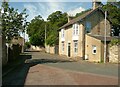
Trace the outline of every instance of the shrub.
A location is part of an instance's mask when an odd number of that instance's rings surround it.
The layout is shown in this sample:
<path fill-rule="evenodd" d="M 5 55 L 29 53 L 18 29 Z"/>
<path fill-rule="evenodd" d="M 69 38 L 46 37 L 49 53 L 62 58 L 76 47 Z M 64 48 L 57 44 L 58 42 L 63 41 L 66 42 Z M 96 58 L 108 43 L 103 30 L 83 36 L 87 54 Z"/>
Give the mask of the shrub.
<path fill-rule="evenodd" d="M 30 42 L 26 42 L 25 45 L 26 48 L 29 49 L 31 45 Z"/>
<path fill-rule="evenodd" d="M 110 46 L 116 45 L 119 45 L 120 44 L 120 40 L 118 39 L 113 39 L 112 41 L 111 39 Z"/>

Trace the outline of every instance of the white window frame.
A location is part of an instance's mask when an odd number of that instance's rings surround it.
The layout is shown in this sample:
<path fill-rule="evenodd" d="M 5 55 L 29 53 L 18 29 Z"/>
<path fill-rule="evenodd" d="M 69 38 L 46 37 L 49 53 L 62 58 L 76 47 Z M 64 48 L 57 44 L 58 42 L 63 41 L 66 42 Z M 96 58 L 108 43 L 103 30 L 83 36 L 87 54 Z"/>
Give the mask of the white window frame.
<path fill-rule="evenodd" d="M 96 54 L 97 53 L 97 49 L 96 45 L 92 45 L 92 54 Z"/>
<path fill-rule="evenodd" d="M 61 38 L 64 38 L 65 36 L 65 34 L 64 29 L 61 29 Z"/>
<path fill-rule="evenodd" d="M 78 40 L 74 40 L 74 53 L 77 54 L 78 53 Z M 76 43 L 77 45 L 75 45 Z"/>
<path fill-rule="evenodd" d="M 80 25 L 76 24 L 76 35 L 80 34 L 79 33 L 79 30 L 78 32 L 79 28 L 79 26 Z"/>
<path fill-rule="evenodd" d="M 73 35 L 75 35 L 75 24 L 73 24 Z"/>
<path fill-rule="evenodd" d="M 77 23 L 73 24 L 73 36 L 79 35 L 79 25 L 80 24 Z"/>

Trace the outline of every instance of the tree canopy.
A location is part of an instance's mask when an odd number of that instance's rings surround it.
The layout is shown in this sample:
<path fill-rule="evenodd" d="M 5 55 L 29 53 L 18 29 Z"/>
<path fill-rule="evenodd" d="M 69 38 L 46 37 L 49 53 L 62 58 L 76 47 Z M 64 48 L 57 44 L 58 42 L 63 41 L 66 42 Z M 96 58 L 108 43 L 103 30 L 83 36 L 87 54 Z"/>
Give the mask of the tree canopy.
<path fill-rule="evenodd" d="M 58 11 L 54 12 L 48 16 L 47 21 L 44 21 L 40 15 L 39 15 L 32 20 L 31 21 L 29 24 L 29 26 L 27 28 L 27 32 L 30 38 L 30 43 L 33 45 L 40 46 L 40 45 L 44 46 L 45 44 L 45 25 L 46 27 L 46 38 L 47 36 L 46 40 L 46 44 L 49 45 L 53 45 L 58 44 L 58 31 L 57 31 L 59 28 L 60 27 L 66 23 L 67 23 L 67 13 L 62 13 L 61 11 Z"/>
<path fill-rule="evenodd" d="M 1 7 L 0 12 L 2 16 L 1 20 L 2 22 L 2 34 L 6 36 L 8 42 L 9 41 L 15 36 L 19 36 L 21 34 L 18 32 L 24 32 L 27 25 L 26 19 L 28 15 L 26 13 L 26 9 L 25 9 L 20 13 L 19 14 L 18 9 L 14 9 L 14 8 L 9 6 L 8 2 L 2 2 L 2 9 Z"/>
<path fill-rule="evenodd" d="M 76 14 L 75 17 L 75 18 L 82 15 L 83 14 L 91 10 L 92 9 L 87 9 L 89 10 L 86 10 Z"/>
<path fill-rule="evenodd" d="M 58 31 L 57 30 L 62 26 L 67 23 L 67 13 L 62 13 L 61 11 L 57 11 L 53 13 L 48 16 L 47 21 L 48 19 L 47 25 L 47 29 L 49 32 L 47 34 L 46 44 L 49 45 L 53 45 L 58 44 L 59 38 Z"/>
<path fill-rule="evenodd" d="M 41 16 L 39 15 L 37 16 L 33 19 L 32 19 L 27 28 L 27 32 L 30 38 L 30 43 L 33 45 L 37 46 L 42 45 L 43 46 L 44 45 L 45 33 L 45 22 Z"/>
<path fill-rule="evenodd" d="M 112 31 L 114 36 L 119 36 L 120 30 L 120 1 L 118 2 L 107 2 L 107 4 L 103 6 L 103 10 L 106 10 L 108 14 L 108 17 L 112 23 L 112 27 L 113 31 Z"/>

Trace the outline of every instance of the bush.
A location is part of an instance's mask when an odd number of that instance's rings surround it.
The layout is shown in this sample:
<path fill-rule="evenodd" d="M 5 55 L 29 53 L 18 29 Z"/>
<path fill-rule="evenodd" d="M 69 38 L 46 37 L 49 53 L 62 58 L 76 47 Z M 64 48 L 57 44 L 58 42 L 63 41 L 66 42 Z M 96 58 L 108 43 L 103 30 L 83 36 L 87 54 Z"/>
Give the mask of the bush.
<path fill-rule="evenodd" d="M 31 46 L 30 42 L 26 42 L 25 45 L 25 46 L 28 50 Z"/>
<path fill-rule="evenodd" d="M 113 39 L 112 41 L 111 39 L 110 46 L 116 45 L 119 45 L 120 44 L 120 40 L 118 39 Z"/>

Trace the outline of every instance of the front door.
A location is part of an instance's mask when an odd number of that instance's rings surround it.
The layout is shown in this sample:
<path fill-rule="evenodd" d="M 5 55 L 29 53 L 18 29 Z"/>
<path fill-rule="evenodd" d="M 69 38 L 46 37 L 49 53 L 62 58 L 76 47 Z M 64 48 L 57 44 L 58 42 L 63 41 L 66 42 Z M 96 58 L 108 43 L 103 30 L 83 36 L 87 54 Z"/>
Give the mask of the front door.
<path fill-rule="evenodd" d="M 70 49 L 71 51 L 70 47 L 70 43 L 68 43 L 68 57 L 70 57 Z"/>

